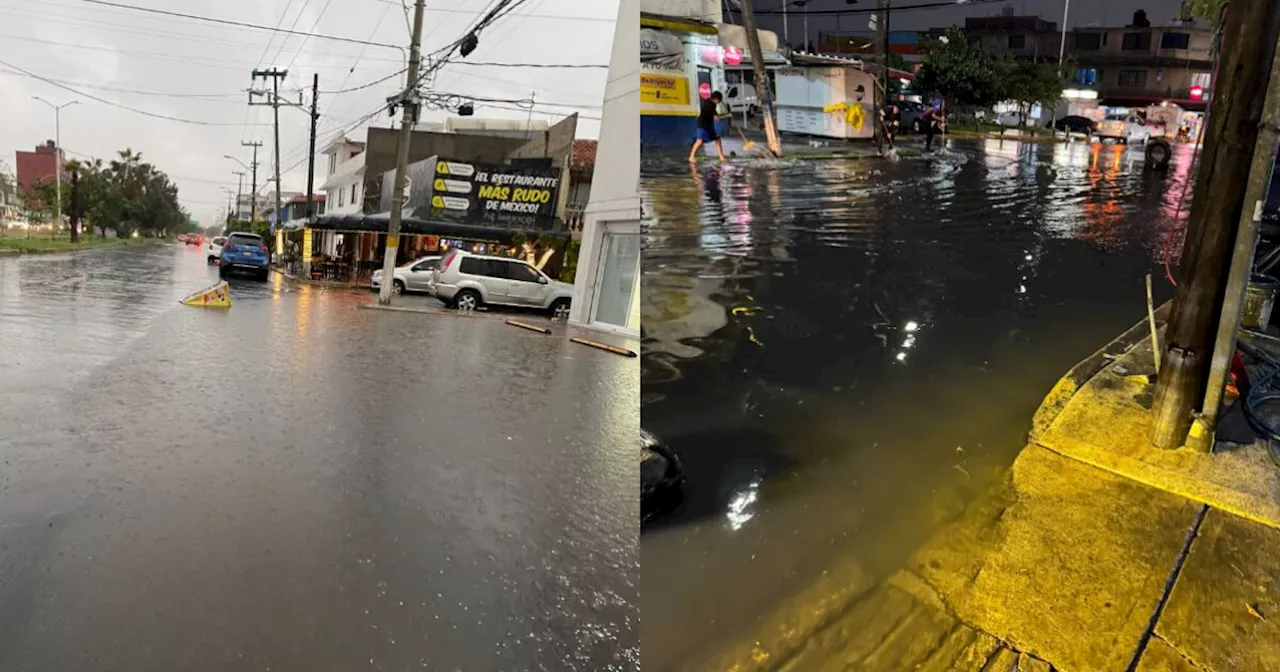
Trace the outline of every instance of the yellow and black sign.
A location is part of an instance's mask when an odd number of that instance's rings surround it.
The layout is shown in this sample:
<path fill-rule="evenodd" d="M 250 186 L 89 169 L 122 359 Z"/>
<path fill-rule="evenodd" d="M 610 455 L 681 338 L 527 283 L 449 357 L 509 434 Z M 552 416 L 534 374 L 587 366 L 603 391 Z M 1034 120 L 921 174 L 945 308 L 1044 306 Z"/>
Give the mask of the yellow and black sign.
<path fill-rule="evenodd" d="M 557 167 L 529 167 L 471 164 L 442 160 L 437 162 L 436 178 L 433 183 L 432 207 L 444 211 L 464 211 L 470 216 L 499 221 L 505 215 L 553 217 L 556 209 L 561 173 Z"/>

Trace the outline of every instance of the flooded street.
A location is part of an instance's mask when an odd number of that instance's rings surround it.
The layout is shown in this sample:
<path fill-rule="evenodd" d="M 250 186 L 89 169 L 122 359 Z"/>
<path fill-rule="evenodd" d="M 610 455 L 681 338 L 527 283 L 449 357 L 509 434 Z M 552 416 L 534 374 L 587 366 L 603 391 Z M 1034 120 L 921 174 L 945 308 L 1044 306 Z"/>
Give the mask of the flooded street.
<path fill-rule="evenodd" d="M 745 639 L 788 598 L 825 580 L 882 580 L 1009 466 L 1022 447 L 1034 410 L 1062 373 L 1145 316 L 1144 275 L 1152 272 L 1157 304 L 1173 295 L 1163 264 L 1176 261 L 1190 201 L 1191 146 L 1178 146 L 1167 174 L 1143 171 L 1141 147 L 958 140 L 946 155 L 906 160 L 750 160 L 690 167 L 679 154 L 643 159 L 641 189 L 647 228 L 643 282 L 643 426 L 664 438 L 684 462 L 689 490 L 681 509 L 641 533 L 645 670 L 693 669 L 715 651 Z"/>
<path fill-rule="evenodd" d="M 358 310 L 370 295 L 233 279 L 231 310 L 184 307 L 177 300 L 218 280 L 197 249 L 151 244 L 53 256 L 0 258 L 0 670 L 635 670 L 639 663 L 639 569 L 636 551 L 636 410 L 640 404 L 636 361 L 485 319 Z"/>

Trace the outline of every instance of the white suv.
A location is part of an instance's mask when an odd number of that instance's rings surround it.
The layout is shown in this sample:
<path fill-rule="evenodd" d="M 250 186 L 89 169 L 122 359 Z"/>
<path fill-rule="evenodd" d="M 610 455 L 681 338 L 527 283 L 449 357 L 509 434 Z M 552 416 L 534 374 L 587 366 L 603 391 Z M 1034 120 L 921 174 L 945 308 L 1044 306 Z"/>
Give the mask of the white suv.
<path fill-rule="evenodd" d="M 223 246 L 227 239 L 225 236 L 216 236 L 211 238 L 207 247 L 207 263 L 210 264 L 218 263 L 220 260 Z"/>
<path fill-rule="evenodd" d="M 534 266 L 522 260 L 503 257 L 477 255 L 453 249 L 440 262 L 433 275 L 428 291 L 447 305 L 464 309 L 473 309 L 485 304 L 494 304 L 544 309 L 561 320 L 568 317 L 573 285 L 551 279 Z"/>

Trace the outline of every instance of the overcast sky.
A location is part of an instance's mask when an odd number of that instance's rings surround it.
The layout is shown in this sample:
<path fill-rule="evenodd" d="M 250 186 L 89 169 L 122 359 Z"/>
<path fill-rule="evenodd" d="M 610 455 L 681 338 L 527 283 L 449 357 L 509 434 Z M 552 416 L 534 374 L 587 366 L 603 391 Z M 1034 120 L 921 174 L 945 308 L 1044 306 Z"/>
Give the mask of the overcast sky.
<path fill-rule="evenodd" d="M 105 160 L 129 146 L 177 182 L 182 203 L 202 224 L 210 224 L 227 203 L 224 187 L 236 190 L 235 162 L 222 157 L 230 154 L 249 164 L 252 152 L 240 142 L 261 140 L 259 184 L 271 169 L 271 108 L 245 105 L 254 67 L 289 69 L 281 90 L 292 98 L 319 73 L 321 118 L 317 149 L 354 121 L 374 111 L 405 82 L 403 74 L 358 92 L 325 95 L 384 78 L 405 66 L 400 50 L 295 36 L 108 7 L 77 0 L 0 0 L 0 161 L 14 169 L 14 150 L 28 151 L 54 135 L 54 112 L 34 95 L 58 104 L 80 100 L 61 112 L 61 140 L 70 158 L 99 157 Z M 466 61 L 504 63 L 566 63 L 608 65 L 619 0 L 529 0 L 480 36 L 479 47 Z M 408 46 L 410 16 L 394 0 L 119 0 L 120 3 L 396 45 Z M 576 110 L 580 114 L 579 137 L 595 138 L 608 69 L 557 69 L 447 65 L 435 80 L 435 90 L 490 98 L 527 99 L 536 90 L 534 119 L 556 120 Z M 428 0 L 424 24 L 424 52 L 456 40 L 493 0 Z M 298 109 L 280 108 L 282 185 L 285 191 L 305 191 L 308 117 Z M 202 125 L 151 118 L 94 101 L 87 94 L 152 113 L 214 125 Z M 477 104 L 476 117 L 527 119 L 528 112 Z M 4 63 L 59 82 L 85 95 L 12 71 Z M 390 120 L 385 111 L 366 124 L 387 126 Z M 323 167 L 317 158 L 316 188 L 323 182 Z M 423 119 L 443 119 L 444 112 L 425 112 Z M 362 130 L 348 134 L 364 139 Z"/>
<path fill-rule="evenodd" d="M 1062 23 L 1064 0 L 1007 0 L 999 2 L 972 2 L 954 7 L 933 7 L 907 11 L 892 11 L 892 7 L 931 4 L 939 0 L 891 0 L 890 30 L 918 30 L 962 24 L 966 17 L 999 15 L 1004 7 L 1011 7 L 1016 15 L 1035 15 L 1058 24 Z M 1121 26 L 1130 24 L 1134 11 L 1144 9 L 1153 25 L 1166 25 L 1177 16 L 1181 0 L 1071 0 L 1066 25 L 1070 28 L 1094 23 L 1104 26 Z M 816 43 L 819 31 L 844 32 L 868 32 L 868 15 L 864 13 L 839 16 L 815 14 L 822 11 L 875 9 L 876 0 L 859 0 L 852 5 L 843 0 L 809 0 L 808 9 L 816 13 L 809 17 L 809 38 Z M 791 41 L 799 46 L 804 40 L 804 9 L 788 5 L 789 32 Z M 782 16 L 760 15 L 760 26 L 783 35 Z M 783 0 L 756 0 L 756 9 L 777 10 L 784 4 Z"/>

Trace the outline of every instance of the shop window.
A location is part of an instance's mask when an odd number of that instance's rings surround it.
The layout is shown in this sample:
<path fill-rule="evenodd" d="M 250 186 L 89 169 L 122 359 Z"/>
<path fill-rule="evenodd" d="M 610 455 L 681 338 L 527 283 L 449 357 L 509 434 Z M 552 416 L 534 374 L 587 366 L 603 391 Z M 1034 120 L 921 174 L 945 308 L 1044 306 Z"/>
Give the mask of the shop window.
<path fill-rule="evenodd" d="M 638 329 L 637 311 L 633 309 L 639 288 L 640 235 L 627 233 L 606 233 L 602 242 L 600 271 L 594 321 L 609 325 L 631 329 Z"/>
<path fill-rule="evenodd" d="M 1148 74 L 1146 70 L 1119 70 L 1118 85 L 1124 87 L 1140 88 L 1146 86 Z"/>
<path fill-rule="evenodd" d="M 1094 68 L 1080 68 L 1075 70 L 1073 82 L 1078 85 L 1095 85 L 1098 80 L 1098 70 Z"/>
<path fill-rule="evenodd" d="M 1122 42 L 1122 50 L 1131 51 L 1149 51 L 1151 47 L 1151 32 L 1129 32 L 1124 34 Z"/>
<path fill-rule="evenodd" d="M 1106 35 L 1101 33 L 1075 33 L 1075 48 L 1078 50 L 1099 50 L 1102 43 L 1102 38 Z"/>

